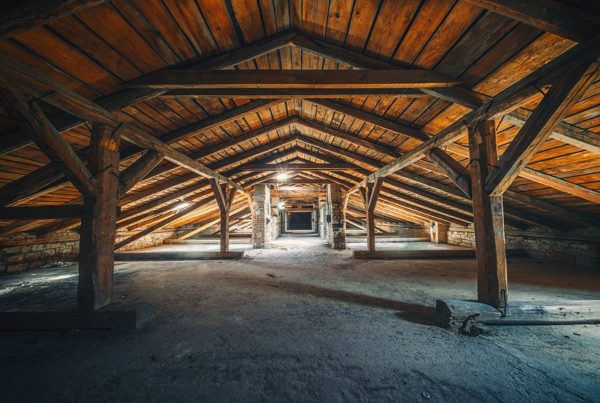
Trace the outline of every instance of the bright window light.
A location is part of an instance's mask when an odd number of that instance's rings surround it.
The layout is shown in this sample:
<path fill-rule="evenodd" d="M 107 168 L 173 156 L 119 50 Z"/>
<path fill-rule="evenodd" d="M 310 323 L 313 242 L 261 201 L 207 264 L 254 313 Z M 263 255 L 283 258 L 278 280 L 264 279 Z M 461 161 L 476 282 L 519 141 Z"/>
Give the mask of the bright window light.
<path fill-rule="evenodd" d="M 278 174 L 277 173 L 276 178 L 278 180 L 282 180 L 280 181 L 287 179 L 289 176 L 290 175 L 286 172 L 282 172 Z"/>
<path fill-rule="evenodd" d="M 279 209 L 283 210 L 285 207 L 285 202 L 281 201 L 282 202 L 279 202 L 277 206 L 278 206 Z"/>
<path fill-rule="evenodd" d="M 189 204 L 191 203 L 183 201 L 176 204 L 175 205 L 172 209 L 172 210 L 179 211 L 191 205 Z"/>

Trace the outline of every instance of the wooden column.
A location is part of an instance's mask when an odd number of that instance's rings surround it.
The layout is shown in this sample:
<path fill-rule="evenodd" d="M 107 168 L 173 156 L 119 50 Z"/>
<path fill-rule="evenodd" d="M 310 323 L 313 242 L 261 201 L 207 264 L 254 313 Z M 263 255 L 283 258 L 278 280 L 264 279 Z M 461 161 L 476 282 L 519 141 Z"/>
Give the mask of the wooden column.
<path fill-rule="evenodd" d="M 367 182 L 366 187 L 361 188 L 361 194 L 365 203 L 366 217 L 367 241 L 367 247 L 370 252 L 375 252 L 375 209 L 381 188 L 383 184 L 383 178 L 379 178 L 374 182 Z"/>
<path fill-rule="evenodd" d="M 472 197 L 473 207 L 473 217 L 475 232 L 477 266 L 478 278 L 477 285 L 479 301 L 496 307 L 502 307 L 507 301 L 507 274 L 502 196 L 491 196 L 485 189 L 485 180 L 489 172 L 497 162 L 496 138 L 494 121 L 485 120 L 480 122 L 474 127 L 470 127 L 468 132 L 469 140 Z"/>
<path fill-rule="evenodd" d="M 85 213 L 82 219 L 80 238 L 78 294 L 78 305 L 81 310 L 92 311 L 110 303 L 112 297 L 117 206 L 119 184 L 118 179 L 119 150 L 120 134 L 119 130 L 114 130 L 102 124 L 93 124 L 92 131 L 88 167 L 91 174 L 95 176 L 97 186 L 96 197 L 84 195 L 84 207 Z"/>
<path fill-rule="evenodd" d="M 342 187 L 338 184 L 327 184 L 327 200 L 329 221 L 327 224 L 328 228 L 327 235 L 329 245 L 336 249 L 342 250 L 346 248 L 345 214 L 344 207 L 344 197 L 342 193 Z"/>
<path fill-rule="evenodd" d="M 216 179 L 209 179 L 213 191 L 220 211 L 220 253 L 228 252 L 229 246 L 229 214 L 235 195 L 236 191 L 235 187 L 228 190 L 226 183 L 222 184 L 218 183 Z"/>

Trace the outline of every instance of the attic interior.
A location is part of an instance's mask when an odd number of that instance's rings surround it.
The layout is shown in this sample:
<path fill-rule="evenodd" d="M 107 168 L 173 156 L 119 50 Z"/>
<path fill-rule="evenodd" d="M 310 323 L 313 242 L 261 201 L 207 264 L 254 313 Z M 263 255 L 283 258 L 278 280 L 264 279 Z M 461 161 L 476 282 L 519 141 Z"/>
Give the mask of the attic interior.
<path fill-rule="evenodd" d="M 3 394 L 8 401 L 201 401 L 466 401 L 597 401 L 600 347 L 600 3 L 577 0 L 227 0 L 19 0 L 0 4 L 0 324 Z"/>

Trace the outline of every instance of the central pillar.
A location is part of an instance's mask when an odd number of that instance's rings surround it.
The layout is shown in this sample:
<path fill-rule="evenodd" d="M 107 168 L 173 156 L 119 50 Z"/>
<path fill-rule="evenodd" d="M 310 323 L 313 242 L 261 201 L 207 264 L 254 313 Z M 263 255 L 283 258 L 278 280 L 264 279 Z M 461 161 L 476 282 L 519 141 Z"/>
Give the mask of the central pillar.
<path fill-rule="evenodd" d="M 82 311 L 92 311 L 106 305 L 111 302 L 113 286 L 114 257 L 118 195 L 119 143 L 120 138 L 118 130 L 114 131 L 105 125 L 95 124 L 92 127 L 88 167 L 91 174 L 95 176 L 97 187 L 97 196 L 93 198 L 89 196 L 84 196 L 84 215 L 81 223 L 79 257 L 78 306 Z"/>
<path fill-rule="evenodd" d="M 327 184 L 328 224 L 328 230 L 327 232 L 328 244 L 335 249 L 346 249 L 345 219 L 344 212 L 344 197 L 341 186 L 338 184 Z"/>
<path fill-rule="evenodd" d="M 482 121 L 468 131 L 472 188 L 473 216 L 476 248 L 478 301 L 497 307 L 503 307 L 507 302 L 507 265 L 506 261 L 503 207 L 502 196 L 493 196 L 485 191 L 485 182 L 490 168 L 497 163 L 497 154 L 495 126 L 493 121 Z"/>
<path fill-rule="evenodd" d="M 268 186 L 264 184 L 254 185 L 254 188 L 252 198 L 252 242 L 253 248 L 264 248 L 268 240 L 268 223 L 270 216 L 270 192 Z"/>

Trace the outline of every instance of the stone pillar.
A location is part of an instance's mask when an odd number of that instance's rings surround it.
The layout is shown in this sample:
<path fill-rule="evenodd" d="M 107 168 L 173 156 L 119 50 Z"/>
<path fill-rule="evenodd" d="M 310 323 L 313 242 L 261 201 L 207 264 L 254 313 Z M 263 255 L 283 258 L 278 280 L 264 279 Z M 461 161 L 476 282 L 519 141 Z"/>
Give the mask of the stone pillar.
<path fill-rule="evenodd" d="M 327 199 L 324 197 L 320 197 L 318 205 L 319 206 L 318 215 L 318 220 L 319 224 L 318 229 L 320 239 L 326 239 L 327 235 L 327 223 L 326 219 L 327 213 Z"/>
<path fill-rule="evenodd" d="M 253 202 L 252 211 L 252 242 L 253 248 L 264 248 L 269 239 L 268 230 L 268 219 L 270 219 L 270 193 L 268 185 L 261 184 L 254 187 L 252 204 Z"/>
<path fill-rule="evenodd" d="M 442 223 L 432 221 L 431 224 L 431 231 L 430 229 L 431 241 L 432 243 L 441 244 L 447 244 L 448 239 L 448 235 L 449 225 Z"/>
<path fill-rule="evenodd" d="M 345 222 L 344 211 L 344 195 L 343 197 L 341 186 L 337 184 L 328 184 L 327 187 L 328 211 L 329 219 L 327 235 L 329 245 L 336 249 L 346 249 Z"/>

